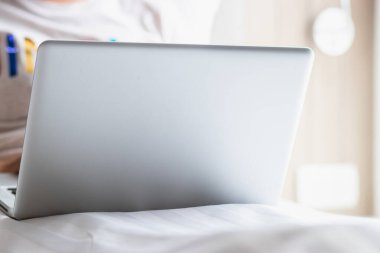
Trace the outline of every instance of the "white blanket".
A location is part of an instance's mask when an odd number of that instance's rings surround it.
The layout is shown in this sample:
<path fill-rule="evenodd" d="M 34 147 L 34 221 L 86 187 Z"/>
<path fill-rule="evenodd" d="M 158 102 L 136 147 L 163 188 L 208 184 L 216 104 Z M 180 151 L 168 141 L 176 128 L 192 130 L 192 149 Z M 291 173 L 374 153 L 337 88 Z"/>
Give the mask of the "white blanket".
<path fill-rule="evenodd" d="M 15 221 L 0 213 L 0 252 L 137 252 L 141 253 L 156 252 L 278 252 L 284 253 L 313 252 L 380 253 L 380 222 L 374 219 L 355 218 L 326 215 L 312 211 L 305 211 L 298 207 L 270 207 L 259 205 L 219 205 L 193 208 L 157 211 L 152 211 L 128 213 L 92 213 L 74 214 L 27 220 L 23 221 Z"/>

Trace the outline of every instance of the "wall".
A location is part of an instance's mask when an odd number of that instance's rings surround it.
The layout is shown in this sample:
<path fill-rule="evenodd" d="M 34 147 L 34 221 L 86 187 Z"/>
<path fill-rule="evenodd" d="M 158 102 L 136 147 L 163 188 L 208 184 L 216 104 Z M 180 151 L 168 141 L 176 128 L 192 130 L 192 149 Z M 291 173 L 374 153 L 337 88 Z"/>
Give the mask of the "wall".
<path fill-rule="evenodd" d="M 339 210 L 347 213 L 361 215 L 369 215 L 373 212 L 372 189 L 372 94 L 373 16 L 374 2 L 370 0 L 352 0 L 352 7 L 353 17 L 356 28 L 356 36 L 353 47 L 345 55 L 337 57 L 329 57 L 314 48 L 311 38 L 311 28 L 314 19 L 320 11 L 327 7 L 339 5 L 339 0 L 224 0 L 216 21 L 214 35 L 214 43 L 231 44 L 262 45 L 293 46 L 307 46 L 315 49 L 316 57 L 314 68 L 292 157 L 290 163 L 283 196 L 287 199 L 296 200 L 295 177 L 296 169 L 305 164 L 336 163 L 352 163 L 358 166 L 360 177 L 360 197 L 358 205 L 351 210 Z"/>

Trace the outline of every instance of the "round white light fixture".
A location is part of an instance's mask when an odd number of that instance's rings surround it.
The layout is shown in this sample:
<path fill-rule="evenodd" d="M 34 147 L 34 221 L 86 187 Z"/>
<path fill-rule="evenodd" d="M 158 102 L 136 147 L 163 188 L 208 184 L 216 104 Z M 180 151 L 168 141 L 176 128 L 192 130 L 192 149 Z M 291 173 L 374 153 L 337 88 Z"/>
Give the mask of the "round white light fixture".
<path fill-rule="evenodd" d="M 350 12 L 347 9 L 334 7 L 326 8 L 322 13 L 320 13 L 314 23 L 313 30 L 313 38 L 315 43 L 320 50 L 324 53 L 328 55 L 334 56 L 338 56 L 343 54 L 349 50 L 353 43 L 355 35 L 355 29 Z"/>

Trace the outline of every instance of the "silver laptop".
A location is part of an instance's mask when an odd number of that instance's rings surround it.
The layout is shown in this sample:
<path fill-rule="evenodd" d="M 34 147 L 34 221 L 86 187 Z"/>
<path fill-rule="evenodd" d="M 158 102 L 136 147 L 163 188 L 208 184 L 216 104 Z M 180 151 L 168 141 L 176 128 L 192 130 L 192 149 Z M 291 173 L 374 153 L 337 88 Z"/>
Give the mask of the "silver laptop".
<path fill-rule="evenodd" d="M 91 212 L 132 211 L 176 208 L 229 203 L 249 203 L 272 204 L 278 200 L 297 127 L 314 55 L 310 49 L 154 44 L 74 42 L 48 41 L 39 47 L 20 171 L 17 182 L 12 178 L 3 178 L 0 193 L 0 208 L 11 217 L 20 219 L 78 212 Z"/>

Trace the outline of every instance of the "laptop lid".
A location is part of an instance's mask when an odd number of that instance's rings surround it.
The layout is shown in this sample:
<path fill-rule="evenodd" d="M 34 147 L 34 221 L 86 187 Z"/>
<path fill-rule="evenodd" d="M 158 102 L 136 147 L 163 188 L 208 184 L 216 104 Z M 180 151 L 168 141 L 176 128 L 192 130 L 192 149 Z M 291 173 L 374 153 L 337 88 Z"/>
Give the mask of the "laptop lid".
<path fill-rule="evenodd" d="M 39 46 L 31 99 L 14 212 L 14 216 L 18 219 L 65 213 L 95 211 L 132 211 L 188 207 L 202 205 L 230 203 L 252 203 L 271 204 L 276 202 L 279 197 L 295 135 L 312 63 L 312 52 L 308 49 L 188 45 L 116 43 L 74 42 L 50 41 Z"/>

